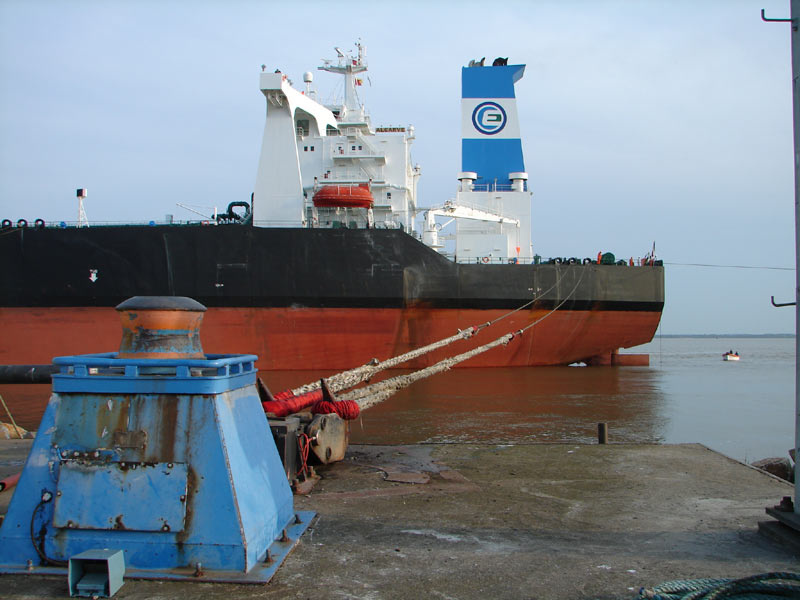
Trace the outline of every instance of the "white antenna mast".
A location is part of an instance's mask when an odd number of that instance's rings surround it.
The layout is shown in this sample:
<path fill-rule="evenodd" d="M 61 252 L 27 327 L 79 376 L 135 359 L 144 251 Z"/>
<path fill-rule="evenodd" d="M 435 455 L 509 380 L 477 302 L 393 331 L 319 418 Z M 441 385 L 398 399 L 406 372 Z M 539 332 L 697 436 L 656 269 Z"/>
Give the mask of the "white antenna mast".
<path fill-rule="evenodd" d="M 84 199 L 87 195 L 87 188 L 79 188 L 76 193 L 78 200 L 78 227 L 89 227 L 88 219 L 85 212 L 84 205 Z"/>

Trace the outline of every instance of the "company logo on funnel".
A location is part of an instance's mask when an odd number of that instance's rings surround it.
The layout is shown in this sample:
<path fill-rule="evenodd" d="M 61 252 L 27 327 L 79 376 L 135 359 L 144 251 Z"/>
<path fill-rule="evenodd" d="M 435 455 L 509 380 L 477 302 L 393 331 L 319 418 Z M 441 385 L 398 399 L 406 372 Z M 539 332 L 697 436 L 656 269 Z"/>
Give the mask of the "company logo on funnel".
<path fill-rule="evenodd" d="M 495 102 L 488 101 L 478 104 L 475 108 L 472 114 L 472 122 L 474 127 L 481 133 L 487 135 L 493 135 L 498 133 L 503 130 L 507 122 L 507 116 L 505 111 L 502 106 Z"/>

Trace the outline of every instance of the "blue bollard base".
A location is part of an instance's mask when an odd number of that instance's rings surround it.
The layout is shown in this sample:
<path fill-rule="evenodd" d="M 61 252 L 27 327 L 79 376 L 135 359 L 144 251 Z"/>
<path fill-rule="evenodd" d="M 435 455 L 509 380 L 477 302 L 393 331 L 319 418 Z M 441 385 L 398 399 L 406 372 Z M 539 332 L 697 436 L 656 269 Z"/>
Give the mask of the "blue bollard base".
<path fill-rule="evenodd" d="M 297 518 L 300 522 L 292 522 L 286 528 L 287 541 L 275 540 L 269 548 L 270 562 L 265 562 L 264 557 L 247 573 L 230 570 L 206 570 L 201 567 L 199 573 L 196 568 L 146 569 L 125 568 L 125 579 L 163 580 L 224 583 L 259 584 L 268 583 L 282 563 L 296 546 L 305 530 L 309 527 L 316 513 L 312 511 L 296 511 Z M 0 573 L 7 574 L 54 575 L 66 576 L 68 572 L 67 568 L 48 566 L 4 565 L 0 566 Z"/>

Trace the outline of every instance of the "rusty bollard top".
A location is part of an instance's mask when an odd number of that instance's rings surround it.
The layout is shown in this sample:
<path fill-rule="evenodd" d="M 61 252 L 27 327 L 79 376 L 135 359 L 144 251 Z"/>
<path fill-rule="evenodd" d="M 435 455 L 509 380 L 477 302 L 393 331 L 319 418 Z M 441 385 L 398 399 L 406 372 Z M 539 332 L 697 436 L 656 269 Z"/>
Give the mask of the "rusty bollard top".
<path fill-rule="evenodd" d="M 135 296 L 121 303 L 116 308 L 121 318 L 123 333 L 118 358 L 139 359 L 205 359 L 200 339 L 200 328 L 206 307 L 191 298 L 174 296 Z"/>

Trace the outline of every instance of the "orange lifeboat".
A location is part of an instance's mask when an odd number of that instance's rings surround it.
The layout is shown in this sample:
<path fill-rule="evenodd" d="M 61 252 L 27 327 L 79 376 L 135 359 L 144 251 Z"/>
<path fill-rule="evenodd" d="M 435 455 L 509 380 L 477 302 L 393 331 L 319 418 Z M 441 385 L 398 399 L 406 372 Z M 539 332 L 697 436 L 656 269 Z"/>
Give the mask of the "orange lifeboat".
<path fill-rule="evenodd" d="M 349 185 L 342 185 L 328 184 L 320 188 L 313 196 L 313 203 L 317 207 L 371 208 L 374 200 L 367 184 L 360 184 L 355 186 Z"/>

